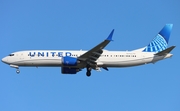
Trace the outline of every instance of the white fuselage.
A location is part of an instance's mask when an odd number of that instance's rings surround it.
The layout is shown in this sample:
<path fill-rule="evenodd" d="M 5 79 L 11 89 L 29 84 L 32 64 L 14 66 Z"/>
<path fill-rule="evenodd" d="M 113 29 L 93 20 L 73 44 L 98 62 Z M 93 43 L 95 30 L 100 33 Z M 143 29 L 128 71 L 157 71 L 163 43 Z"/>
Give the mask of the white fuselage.
<path fill-rule="evenodd" d="M 32 50 L 28 51 L 21 51 L 13 53 L 12 54 L 14 55 L 8 56 L 7 56 L 1 60 L 4 61 L 4 62 L 13 66 L 45 66 L 52 67 L 57 66 L 61 67 L 62 65 L 62 57 L 67 56 L 75 57 L 76 58 L 85 53 L 87 51 L 70 51 L 72 50 L 67 51 L 63 50 Z M 149 63 L 153 63 L 160 60 L 171 57 L 172 55 L 173 54 L 168 54 L 165 56 L 161 56 L 153 55 L 156 53 L 150 52 L 131 51 L 108 51 L 104 50 L 100 57 L 96 60 L 98 68 L 99 67 L 125 67 L 141 65 Z M 80 66 L 76 65 L 78 66 L 76 67 L 82 67 Z"/>
<path fill-rule="evenodd" d="M 131 51 L 108 51 L 103 49 L 112 41 L 112 37 L 114 32 L 114 28 L 111 32 L 107 38 L 103 41 L 89 50 L 88 51 L 84 51 L 80 50 L 81 51 L 65 50 L 36 50 L 22 51 L 11 53 L 10 55 L 3 58 L 2 61 L 3 62 L 10 65 L 12 67 L 17 69 L 16 72 L 18 73 L 20 72 L 19 67 L 22 66 L 33 66 L 37 67 L 41 66 L 52 67 L 61 67 L 61 73 L 64 74 L 75 74 L 85 68 L 86 68 L 86 74 L 88 77 L 91 76 L 91 69 L 99 71 L 101 67 L 102 68 L 108 71 L 109 66 L 110 67 L 125 67 L 136 66 L 150 63 L 154 63 L 160 60 L 171 57 L 173 55 L 169 53 L 176 47 L 174 46 L 168 47 L 167 48 L 170 35 L 172 28 L 173 24 L 166 24 L 163 28 L 149 44 L 143 48 L 138 49 Z"/>
<path fill-rule="evenodd" d="M 103 41 L 89 50 L 88 51 L 84 51 L 80 50 L 81 51 L 65 50 L 36 50 L 22 51 L 11 53 L 10 55 L 3 58 L 2 61 L 3 62 L 10 65 L 12 67 L 17 69 L 16 72 L 18 73 L 20 72 L 19 67 L 22 66 L 33 66 L 37 67 L 41 66 L 54 67 L 61 67 L 61 73 L 64 74 L 75 74 L 85 68 L 87 69 L 86 74 L 88 77 L 91 76 L 91 69 L 99 71 L 101 67 L 102 68 L 108 71 L 108 67 L 125 67 L 136 66 L 150 63 L 154 63 L 160 60 L 171 57 L 173 55 L 169 53 L 176 47 L 174 46 L 168 47 L 167 48 L 170 35 L 172 28 L 173 24 L 166 24 L 163 28 L 149 44 L 143 48 L 134 50 L 132 51 L 108 51 L 103 49 L 112 41 L 112 37 L 114 32 L 114 28 L 111 32 L 107 38 Z"/>

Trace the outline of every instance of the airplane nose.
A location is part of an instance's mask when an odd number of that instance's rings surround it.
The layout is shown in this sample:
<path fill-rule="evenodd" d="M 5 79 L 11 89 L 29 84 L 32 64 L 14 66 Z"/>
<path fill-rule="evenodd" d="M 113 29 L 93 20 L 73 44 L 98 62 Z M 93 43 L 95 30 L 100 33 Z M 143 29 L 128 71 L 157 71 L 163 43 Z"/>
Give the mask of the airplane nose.
<path fill-rule="evenodd" d="M 5 56 L 4 59 L 3 57 L 1 61 L 5 63 L 7 62 L 7 58 Z"/>

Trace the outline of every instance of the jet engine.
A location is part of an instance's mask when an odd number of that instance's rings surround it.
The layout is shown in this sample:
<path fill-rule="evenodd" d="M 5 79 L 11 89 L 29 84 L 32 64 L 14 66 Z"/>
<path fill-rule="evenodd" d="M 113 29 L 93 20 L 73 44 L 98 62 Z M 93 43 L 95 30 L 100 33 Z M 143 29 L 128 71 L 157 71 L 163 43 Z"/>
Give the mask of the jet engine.
<path fill-rule="evenodd" d="M 75 66 L 79 63 L 81 62 L 77 60 L 77 58 L 66 56 L 67 57 L 62 57 L 62 65 L 65 66 Z"/>
<path fill-rule="evenodd" d="M 78 68 L 72 68 L 66 67 L 62 67 L 61 69 L 61 73 L 64 74 L 75 74 L 81 70 Z"/>

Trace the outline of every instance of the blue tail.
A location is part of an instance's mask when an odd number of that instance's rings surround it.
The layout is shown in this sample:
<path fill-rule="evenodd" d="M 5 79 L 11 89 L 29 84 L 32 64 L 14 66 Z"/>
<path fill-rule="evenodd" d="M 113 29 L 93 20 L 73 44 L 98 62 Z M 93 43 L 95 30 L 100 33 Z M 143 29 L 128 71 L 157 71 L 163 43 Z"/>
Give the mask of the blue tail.
<path fill-rule="evenodd" d="M 143 51 L 144 52 L 159 52 L 166 49 L 168 45 L 168 43 L 170 36 L 173 25 L 174 24 L 166 24 L 163 28 L 157 35 L 149 44 L 148 47 L 147 45 Z"/>

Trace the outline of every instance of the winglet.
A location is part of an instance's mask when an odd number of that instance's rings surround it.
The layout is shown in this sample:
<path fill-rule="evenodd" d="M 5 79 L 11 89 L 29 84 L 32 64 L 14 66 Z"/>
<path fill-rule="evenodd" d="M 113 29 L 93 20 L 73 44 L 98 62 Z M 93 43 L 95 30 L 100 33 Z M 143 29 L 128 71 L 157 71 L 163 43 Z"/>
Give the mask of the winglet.
<path fill-rule="evenodd" d="M 114 32 L 114 28 L 109 35 L 106 40 L 111 41 L 113 41 L 112 38 Z"/>

